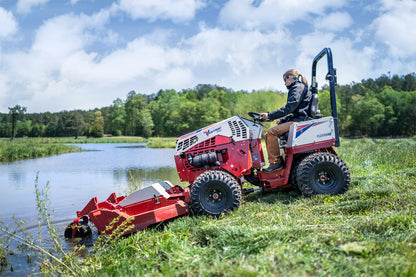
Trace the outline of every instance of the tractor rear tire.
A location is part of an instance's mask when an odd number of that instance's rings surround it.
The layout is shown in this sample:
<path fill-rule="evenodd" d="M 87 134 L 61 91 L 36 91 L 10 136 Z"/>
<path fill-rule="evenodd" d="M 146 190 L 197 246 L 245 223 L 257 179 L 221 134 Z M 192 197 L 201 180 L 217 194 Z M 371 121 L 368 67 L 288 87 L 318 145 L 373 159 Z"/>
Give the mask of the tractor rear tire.
<path fill-rule="evenodd" d="M 301 192 L 298 186 L 297 181 L 297 174 L 300 163 L 309 155 L 307 154 L 300 154 L 294 158 L 294 161 L 291 170 L 289 178 L 290 184 L 292 185 L 292 189 L 296 192 L 300 194 L 301 194 Z"/>
<path fill-rule="evenodd" d="M 299 189 L 304 196 L 311 196 L 317 194 L 340 194 L 345 192 L 349 189 L 350 183 L 350 172 L 346 164 L 335 154 L 323 152 L 308 155 L 298 166 L 296 182 Z"/>
<path fill-rule="evenodd" d="M 222 214 L 238 208 L 240 206 L 242 197 L 241 187 L 235 178 L 230 174 L 224 171 L 214 170 L 210 170 L 199 175 L 191 187 L 191 207 L 195 214 L 211 216 L 218 216 Z"/>

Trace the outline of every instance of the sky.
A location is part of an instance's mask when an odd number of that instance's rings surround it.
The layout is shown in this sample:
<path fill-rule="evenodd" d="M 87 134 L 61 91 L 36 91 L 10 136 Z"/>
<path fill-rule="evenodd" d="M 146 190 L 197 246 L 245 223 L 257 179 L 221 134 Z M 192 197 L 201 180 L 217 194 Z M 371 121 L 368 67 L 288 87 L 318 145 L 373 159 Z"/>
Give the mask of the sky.
<path fill-rule="evenodd" d="M 8 113 L 8 108 L 17 104 L 27 108 L 28 113 L 82 109 L 86 110 L 110 106 L 117 97 L 124 100 L 131 89 L 142 94 L 153 94 L 162 89 L 173 89 L 180 91 L 201 84 L 214 84 L 236 90 L 251 90 L 269 89 L 286 92 L 282 76 L 286 70 L 294 68 L 305 75 L 310 84 L 312 59 L 325 47 L 331 48 L 338 77 L 338 84 L 349 84 L 370 78 L 376 78 L 382 75 L 405 75 L 416 71 L 416 0 L 270 0 L 89 0 L 0 0 L 0 113 Z M 326 62 L 319 62 L 317 74 L 319 86 L 325 85 Z"/>

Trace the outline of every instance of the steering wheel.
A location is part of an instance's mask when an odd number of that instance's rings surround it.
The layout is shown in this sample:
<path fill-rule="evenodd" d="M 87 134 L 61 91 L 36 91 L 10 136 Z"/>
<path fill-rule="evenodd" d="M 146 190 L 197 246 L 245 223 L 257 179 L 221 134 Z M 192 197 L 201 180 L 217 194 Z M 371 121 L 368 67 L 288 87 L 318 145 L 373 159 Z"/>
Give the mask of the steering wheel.
<path fill-rule="evenodd" d="M 261 116 L 260 118 L 260 113 L 254 112 L 248 112 L 248 115 L 253 118 L 254 121 L 257 122 L 261 122 L 265 121 Z"/>

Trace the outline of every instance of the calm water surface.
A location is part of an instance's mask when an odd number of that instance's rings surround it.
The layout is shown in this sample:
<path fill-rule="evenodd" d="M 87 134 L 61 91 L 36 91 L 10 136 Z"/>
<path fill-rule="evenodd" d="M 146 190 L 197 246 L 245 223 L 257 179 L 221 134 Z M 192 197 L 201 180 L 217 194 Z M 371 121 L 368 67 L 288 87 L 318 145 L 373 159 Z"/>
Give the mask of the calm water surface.
<path fill-rule="evenodd" d="M 180 184 L 173 157 L 174 149 L 158 149 L 144 148 L 145 144 L 75 144 L 86 151 L 28 160 L 19 161 L 11 163 L 0 163 L 0 221 L 10 226 L 14 225 L 12 213 L 20 220 L 24 220 L 29 228 L 36 225 L 37 214 L 34 188 L 36 176 L 38 173 L 38 186 L 43 189 L 49 181 L 49 195 L 51 206 L 54 211 L 54 220 L 63 238 L 63 231 L 66 225 L 76 217 L 76 211 L 82 209 L 92 197 L 97 196 L 99 201 L 104 201 L 113 191 L 120 195 L 125 195 L 133 187 L 138 185 L 145 186 L 163 180 L 169 180 L 175 185 Z M 14 276 L 22 275 L 22 271 L 33 272 L 33 268 L 25 268 L 23 261 L 20 265 L 14 265 L 15 272 L 10 274 L 10 270 L 3 270 L 0 275 L 5 276 L 9 275 Z M 66 245 L 68 249 L 72 245 Z"/>

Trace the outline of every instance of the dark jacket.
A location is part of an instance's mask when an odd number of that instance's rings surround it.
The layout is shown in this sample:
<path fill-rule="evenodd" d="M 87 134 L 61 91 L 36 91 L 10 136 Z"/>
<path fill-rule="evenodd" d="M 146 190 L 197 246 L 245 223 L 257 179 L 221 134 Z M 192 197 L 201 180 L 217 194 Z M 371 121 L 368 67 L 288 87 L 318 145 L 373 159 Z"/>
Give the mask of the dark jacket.
<path fill-rule="evenodd" d="M 309 107 L 312 94 L 304 84 L 297 80 L 287 87 L 289 91 L 288 93 L 287 104 L 283 107 L 277 110 L 268 113 L 269 119 L 274 120 L 280 118 L 280 122 L 299 121 L 303 121 L 307 120 Z M 302 97 L 303 93 L 304 95 L 303 100 Z"/>

